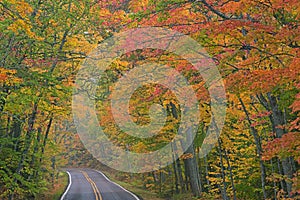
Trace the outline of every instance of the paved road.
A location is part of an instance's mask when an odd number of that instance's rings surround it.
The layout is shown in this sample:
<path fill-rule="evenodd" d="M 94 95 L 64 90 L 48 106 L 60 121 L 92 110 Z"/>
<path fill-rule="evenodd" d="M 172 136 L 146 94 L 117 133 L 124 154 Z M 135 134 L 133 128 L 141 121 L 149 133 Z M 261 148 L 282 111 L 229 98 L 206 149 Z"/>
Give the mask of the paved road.
<path fill-rule="evenodd" d="M 69 177 L 69 184 L 65 192 L 61 198 L 61 200 L 141 200 L 137 196 L 123 188 L 117 184 L 111 181 L 103 174 L 101 172 L 90 169 L 71 169 L 67 170 Z"/>

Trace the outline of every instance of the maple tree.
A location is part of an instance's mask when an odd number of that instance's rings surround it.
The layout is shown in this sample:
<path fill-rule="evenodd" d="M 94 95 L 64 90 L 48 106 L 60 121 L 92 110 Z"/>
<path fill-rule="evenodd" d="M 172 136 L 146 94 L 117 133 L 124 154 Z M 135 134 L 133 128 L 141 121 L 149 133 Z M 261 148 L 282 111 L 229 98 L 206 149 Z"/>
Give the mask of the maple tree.
<path fill-rule="evenodd" d="M 162 196 L 191 193 L 195 196 L 205 199 L 267 199 L 298 198 L 300 191 L 300 150 L 300 104 L 299 13 L 300 3 L 296 0 L 265 0 L 257 1 L 235 0 L 167 0 L 116 0 L 110 1 L 68 0 L 58 1 L 5 0 L 0 3 L 1 14 L 0 19 L 0 46 L 0 120 L 0 198 L 15 199 L 34 198 L 46 188 L 48 179 L 54 181 L 58 166 L 83 164 L 95 167 L 90 155 L 86 153 L 75 134 L 70 113 L 71 96 L 75 78 L 80 63 L 97 44 L 119 32 L 125 31 L 132 28 L 153 26 L 167 28 L 186 34 L 201 44 L 208 52 L 219 69 L 226 87 L 227 97 L 227 112 L 225 124 L 221 135 L 211 153 L 201 158 L 201 148 L 206 132 L 212 120 L 211 102 L 205 81 L 190 63 L 171 52 L 154 49 L 136 50 L 123 55 L 112 63 L 99 83 L 97 90 L 96 105 L 100 124 L 113 142 L 124 149 L 140 153 L 155 151 L 170 142 L 178 132 L 178 126 L 182 117 L 179 101 L 171 90 L 159 84 L 146 84 L 135 91 L 130 101 L 130 113 L 134 122 L 138 125 L 146 125 L 151 123 L 151 106 L 156 103 L 165 111 L 166 123 L 159 133 L 153 137 L 145 139 L 133 137 L 120 130 L 113 117 L 109 99 L 112 94 L 114 84 L 126 73 L 138 66 L 149 62 L 153 62 L 165 65 L 180 72 L 192 86 L 198 99 L 200 116 L 197 134 L 193 143 L 183 155 L 177 159 L 179 147 L 175 143 L 171 146 L 175 162 L 157 171 L 138 174 L 122 174 L 130 180 L 133 176 L 140 187 L 157 192 Z M 152 166 L 151 159 L 144 164 L 145 168 Z M 105 151 L 105 143 L 98 147 Z M 132 165 L 137 164 L 133 159 Z"/>

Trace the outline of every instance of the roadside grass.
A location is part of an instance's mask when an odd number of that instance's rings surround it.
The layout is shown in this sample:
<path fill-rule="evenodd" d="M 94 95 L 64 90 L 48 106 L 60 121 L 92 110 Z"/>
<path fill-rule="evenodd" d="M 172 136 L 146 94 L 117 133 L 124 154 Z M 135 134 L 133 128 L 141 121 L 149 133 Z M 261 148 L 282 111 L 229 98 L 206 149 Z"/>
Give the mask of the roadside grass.
<path fill-rule="evenodd" d="M 53 186 L 51 185 L 48 190 L 43 193 L 43 194 L 38 197 L 38 199 L 49 200 L 58 200 L 60 199 L 62 194 L 63 194 L 65 190 L 68 185 L 68 174 L 65 172 L 59 172 L 58 177 L 58 178 L 55 182 Z"/>
<path fill-rule="evenodd" d="M 170 199 L 171 200 L 193 200 L 197 199 L 195 198 L 190 194 L 175 194 L 177 195 L 173 195 Z"/>

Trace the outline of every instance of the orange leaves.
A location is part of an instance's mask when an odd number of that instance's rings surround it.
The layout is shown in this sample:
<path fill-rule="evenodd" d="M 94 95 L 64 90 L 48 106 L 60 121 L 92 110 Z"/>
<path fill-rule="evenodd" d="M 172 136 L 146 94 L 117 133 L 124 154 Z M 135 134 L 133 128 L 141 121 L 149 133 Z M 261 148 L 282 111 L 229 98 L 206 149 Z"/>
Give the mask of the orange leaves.
<path fill-rule="evenodd" d="M 16 72 L 15 70 L 11 70 L 5 69 L 0 67 L 0 84 L 2 83 L 3 85 L 3 83 L 7 85 L 12 85 L 18 83 L 22 82 L 21 81 L 21 79 L 15 76 Z"/>
<path fill-rule="evenodd" d="M 129 2 L 129 8 L 134 12 L 139 12 L 147 10 L 147 8 L 149 1 L 147 0 L 133 0 Z"/>
<path fill-rule="evenodd" d="M 5 82 L 3 81 L 7 80 L 7 75 L 5 74 L 0 74 L 0 82 Z"/>
<path fill-rule="evenodd" d="M 275 9 L 281 9 L 283 8 L 289 10 L 289 11 L 296 8 L 299 8 L 300 5 L 298 0 L 271 0 L 270 3 L 272 4 L 272 8 Z"/>
<path fill-rule="evenodd" d="M 293 113 L 297 113 L 298 112 L 297 116 L 295 120 L 291 122 L 290 127 L 289 127 L 291 131 L 294 130 L 299 131 L 300 129 L 300 91 L 296 96 L 296 98 L 292 105 L 289 107 L 291 108 Z M 300 83 L 296 86 L 300 89 Z"/>
<path fill-rule="evenodd" d="M 239 12 L 241 12 L 241 6 L 243 6 L 242 1 L 228 1 L 228 3 L 225 3 L 221 8 L 220 6 L 220 11 L 227 13 L 227 12 L 234 13 L 238 11 Z"/>
<path fill-rule="evenodd" d="M 93 13 L 96 17 L 97 21 L 94 22 L 99 25 L 95 27 L 98 29 L 100 28 L 100 31 L 106 31 L 111 29 L 115 29 L 120 26 L 128 23 L 129 19 L 130 19 L 128 15 L 126 15 L 125 11 L 121 9 L 111 9 L 110 5 L 108 4 L 113 4 L 113 2 L 107 2 L 103 1 L 103 2 L 94 8 Z M 100 23 L 98 22 L 101 21 Z M 101 29 L 100 27 L 101 25 Z"/>
<path fill-rule="evenodd" d="M 256 121 L 258 122 L 251 123 L 251 127 L 254 127 L 262 125 L 267 123 L 269 121 L 265 120 L 260 120 L 262 121 Z"/>
<path fill-rule="evenodd" d="M 181 6 L 177 6 L 171 5 L 169 7 L 166 3 L 166 7 L 162 13 L 162 11 L 158 11 L 154 10 L 157 9 L 151 5 L 147 6 L 147 11 L 150 13 L 152 12 L 153 14 L 147 14 L 147 17 L 142 19 L 140 23 L 138 23 L 142 26 L 155 26 L 168 27 L 174 30 L 176 30 L 186 34 L 198 33 L 206 22 L 206 18 L 201 13 L 195 12 L 191 12 L 192 7 L 190 3 L 187 3 L 183 4 L 182 2 Z"/>
<path fill-rule="evenodd" d="M 189 153 L 185 153 L 187 154 L 183 154 L 180 158 L 184 160 L 186 159 L 190 159 L 193 158 L 193 154 Z"/>
<path fill-rule="evenodd" d="M 11 0 L 8 2 L 14 6 L 14 9 L 16 9 L 21 17 L 25 18 L 29 17 L 27 16 L 33 12 L 33 9 L 30 4 L 29 5 L 26 1 L 22 0 L 21 1 L 17 0 L 18 1 L 14 0 Z"/>
<path fill-rule="evenodd" d="M 300 54 L 300 51 L 295 53 L 299 54 L 295 56 L 292 60 L 289 66 L 291 70 L 290 71 L 292 74 L 293 72 L 298 73 L 294 75 L 298 76 L 299 75 L 300 69 L 299 70 L 300 62 L 300 56 L 299 58 Z"/>
<path fill-rule="evenodd" d="M 285 158 L 291 156 L 293 156 L 298 163 L 300 163 L 300 132 L 289 132 L 291 133 L 284 134 L 281 138 L 277 138 L 273 140 L 268 142 L 267 144 L 263 146 L 264 150 L 263 157 L 264 160 L 269 160 L 273 158 L 274 157 Z"/>
<path fill-rule="evenodd" d="M 229 90 L 235 93 L 240 93 L 238 92 L 246 91 L 253 94 L 268 92 L 275 88 L 276 86 L 294 82 L 298 79 L 297 75 L 300 75 L 300 73 L 289 68 L 279 68 L 281 69 L 261 70 L 263 69 L 255 70 L 240 70 L 237 72 L 228 76 L 226 80 L 226 85 Z"/>
<path fill-rule="evenodd" d="M 300 94 L 299 92 L 296 96 L 296 100 L 295 101 L 291 106 L 293 112 L 297 112 L 300 111 Z"/>
<path fill-rule="evenodd" d="M 300 111 L 300 91 L 297 95 L 296 93 L 296 98 L 294 103 L 289 107 L 292 108 L 292 112 L 296 112 Z M 297 86 L 298 89 L 300 89 L 300 82 Z"/>

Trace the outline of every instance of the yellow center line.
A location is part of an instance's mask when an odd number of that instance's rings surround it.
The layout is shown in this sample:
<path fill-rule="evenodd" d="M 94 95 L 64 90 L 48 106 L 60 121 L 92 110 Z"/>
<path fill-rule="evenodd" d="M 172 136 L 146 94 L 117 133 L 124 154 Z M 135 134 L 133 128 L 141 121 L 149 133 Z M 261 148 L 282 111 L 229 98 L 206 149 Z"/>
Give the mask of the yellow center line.
<path fill-rule="evenodd" d="M 102 197 L 99 190 L 98 189 L 94 181 L 90 178 L 86 172 L 82 171 L 81 172 L 87 180 L 91 185 L 96 198 L 96 200 L 102 200 Z"/>

